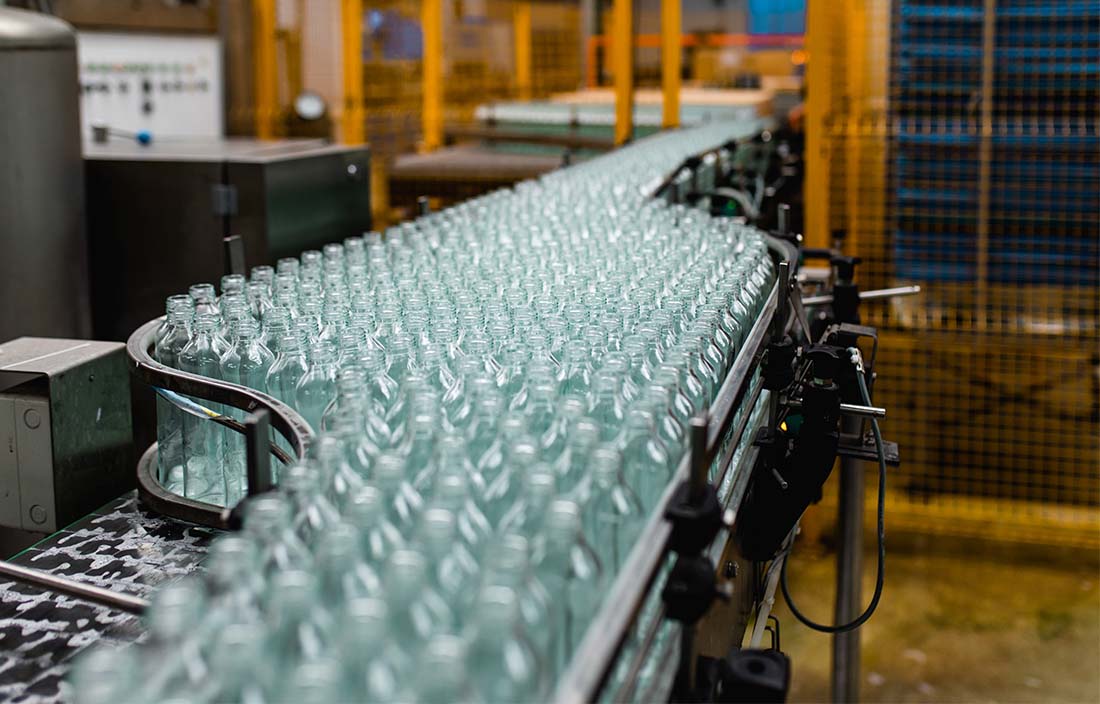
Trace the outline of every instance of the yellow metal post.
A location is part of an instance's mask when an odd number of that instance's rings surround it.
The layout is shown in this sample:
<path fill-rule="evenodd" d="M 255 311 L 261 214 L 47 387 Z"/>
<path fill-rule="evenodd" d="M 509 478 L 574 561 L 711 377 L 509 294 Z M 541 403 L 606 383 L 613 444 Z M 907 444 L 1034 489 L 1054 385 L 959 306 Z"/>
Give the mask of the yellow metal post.
<path fill-rule="evenodd" d="M 256 136 L 261 139 L 271 139 L 275 137 L 275 122 L 278 109 L 278 82 L 276 40 L 276 19 L 275 0 L 253 0 L 253 43 L 255 98 L 255 126 Z"/>
<path fill-rule="evenodd" d="M 434 150 L 443 144 L 443 128 L 442 105 L 443 101 L 442 26 L 442 0 L 422 0 L 421 17 L 423 36 L 423 95 L 422 118 L 423 142 L 426 150 Z"/>
<path fill-rule="evenodd" d="M 349 144 L 361 144 L 365 140 L 363 68 L 362 29 L 363 6 L 362 0 L 343 0 L 341 10 L 342 43 L 343 55 L 343 101 L 341 118 L 342 134 L 342 142 Z"/>
<path fill-rule="evenodd" d="M 679 127 L 680 115 L 681 64 L 682 59 L 681 44 L 681 0 L 662 0 L 661 11 L 661 42 L 663 106 L 662 115 L 662 125 L 665 129 Z"/>
<path fill-rule="evenodd" d="M 631 139 L 633 131 L 633 42 L 632 0 L 614 0 L 613 9 L 611 46 L 612 52 L 612 64 L 614 73 L 615 111 L 615 127 L 614 140 L 616 145 L 624 144 Z"/>
<path fill-rule="evenodd" d="M 517 96 L 520 100 L 530 100 L 532 93 L 532 58 L 531 47 L 532 11 L 531 2 L 522 0 L 515 3 L 513 16 L 514 26 L 515 65 Z"/>
<path fill-rule="evenodd" d="M 806 244 L 815 247 L 825 247 L 830 245 L 830 141 L 827 132 L 827 119 L 832 101 L 831 71 L 838 69 L 833 65 L 830 39 L 834 9 L 833 2 L 807 2 L 807 17 L 805 38 L 807 51 L 805 128 L 806 134 L 806 179 L 804 189 Z"/>

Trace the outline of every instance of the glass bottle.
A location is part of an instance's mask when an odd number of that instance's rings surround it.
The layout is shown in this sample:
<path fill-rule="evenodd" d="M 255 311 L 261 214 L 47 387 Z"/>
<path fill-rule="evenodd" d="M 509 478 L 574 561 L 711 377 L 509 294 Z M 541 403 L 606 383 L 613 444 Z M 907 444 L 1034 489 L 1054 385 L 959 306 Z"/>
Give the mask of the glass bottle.
<path fill-rule="evenodd" d="M 426 646 L 453 631 L 454 621 L 453 613 L 445 601 L 433 587 L 429 578 L 427 561 L 423 554 L 415 550 L 404 549 L 396 551 L 391 555 L 383 572 L 383 584 L 390 616 L 389 637 L 401 645 L 406 654 L 415 661 L 423 654 Z"/>
<path fill-rule="evenodd" d="M 284 569 L 272 575 L 266 601 L 264 618 L 269 627 L 268 652 L 274 666 L 284 671 L 302 660 L 315 659 L 322 654 L 323 633 L 325 629 L 324 615 L 320 606 L 317 584 L 312 574 L 302 569 Z"/>
<path fill-rule="evenodd" d="M 504 586 L 488 586 L 478 595 L 470 633 L 467 637 L 469 644 L 467 663 L 473 687 L 486 702 L 515 702 L 539 698 L 543 691 L 540 663 L 523 629 L 519 614 L 518 599 L 514 590 Z"/>
<path fill-rule="evenodd" d="M 213 284 L 205 283 L 200 283 L 190 286 L 188 294 L 194 302 L 195 314 L 196 318 L 201 315 L 212 315 L 219 316 L 221 311 L 218 305 L 215 289 Z"/>
<path fill-rule="evenodd" d="M 429 570 L 435 589 L 451 608 L 456 624 L 460 624 L 469 616 L 470 608 L 476 594 L 480 576 L 480 570 L 477 560 L 461 540 L 456 539 L 456 518 L 449 510 L 438 508 L 429 508 L 423 512 L 418 529 L 418 543 L 430 566 Z"/>
<path fill-rule="evenodd" d="M 190 685 L 190 674 L 203 671 L 207 668 L 199 648 L 202 640 L 190 636 L 204 609 L 204 593 L 197 578 L 191 577 L 168 585 L 156 592 L 144 617 L 148 637 L 143 646 L 143 661 L 147 667 L 144 673 L 141 691 L 142 698 L 155 699 Z"/>
<path fill-rule="evenodd" d="M 244 526 L 244 534 L 259 547 L 259 559 L 258 566 L 262 574 L 267 575 L 298 568 L 306 568 L 312 563 L 312 558 L 307 547 L 294 532 L 290 505 L 284 497 L 274 494 L 265 494 L 252 499 L 245 505 Z"/>
<path fill-rule="evenodd" d="M 296 407 L 297 403 L 296 389 L 299 382 L 306 374 L 308 369 L 300 344 L 300 337 L 293 333 L 286 333 L 280 339 L 278 353 L 268 370 L 265 382 L 265 386 L 267 393 L 292 407 Z"/>
<path fill-rule="evenodd" d="M 517 437 L 505 450 L 501 470 L 497 473 L 492 482 L 486 485 L 483 490 L 485 514 L 494 529 L 499 528 L 506 514 L 517 502 L 523 491 L 522 475 L 538 462 L 539 454 L 538 448 L 533 438 Z"/>
<path fill-rule="evenodd" d="M 217 631 L 209 665 L 210 669 L 206 682 L 213 691 L 212 701 L 256 702 L 264 700 L 272 694 L 274 677 L 270 663 L 264 662 L 266 630 L 256 623 L 241 622 L 228 624 Z"/>
<path fill-rule="evenodd" d="M 96 643 L 88 651 L 79 654 L 69 676 L 67 690 L 76 704 L 112 704 L 129 700 L 141 682 L 139 678 L 140 672 L 133 648 Z"/>
<path fill-rule="evenodd" d="M 359 534 L 360 552 L 366 562 L 376 567 L 381 567 L 394 551 L 405 547 L 406 543 L 402 533 L 387 517 L 383 493 L 373 486 L 363 486 L 358 489 L 350 499 L 345 509 L 346 520 L 355 527 Z"/>
<path fill-rule="evenodd" d="M 493 532 L 492 526 L 470 491 L 470 478 L 461 472 L 445 471 L 437 477 L 431 494 L 430 506 L 448 509 L 456 518 L 457 532 L 468 548 L 475 556 L 479 556 L 486 550 Z"/>
<path fill-rule="evenodd" d="M 563 496 L 574 498 L 582 498 L 587 490 L 588 474 L 588 459 L 591 452 L 600 441 L 600 426 L 594 421 L 588 418 L 580 418 L 574 424 L 568 440 L 568 446 L 555 465 L 557 477 L 557 490 Z"/>
<path fill-rule="evenodd" d="M 623 457 L 614 447 L 603 446 L 595 449 L 591 456 L 592 475 L 591 492 L 582 510 L 582 521 L 586 539 L 611 575 L 617 574 L 633 545 L 644 519 L 643 507 L 631 489 L 624 481 L 622 475 Z"/>
<path fill-rule="evenodd" d="M 156 401 L 158 424 L 158 479 L 161 485 L 174 492 L 182 493 L 184 455 L 183 438 L 184 412 L 172 403 L 158 394 Z M 174 369 L 180 369 L 179 354 L 190 341 L 190 329 L 193 313 L 193 304 L 189 296 L 172 296 L 167 299 L 166 323 L 162 334 L 158 335 L 154 350 L 154 357 L 158 362 Z"/>
<path fill-rule="evenodd" d="M 404 533 L 413 529 L 423 504 L 423 498 L 417 489 L 406 479 L 405 460 L 400 454 L 390 451 L 379 453 L 376 459 L 374 471 L 374 482 L 383 495 L 389 520 Z"/>
<path fill-rule="evenodd" d="M 210 545 L 204 565 L 208 593 L 212 602 L 225 605 L 228 610 L 242 617 L 254 609 L 256 600 L 263 587 L 262 575 L 258 573 L 260 562 L 256 543 L 243 535 L 230 533 L 221 536 Z"/>
<path fill-rule="evenodd" d="M 592 391 L 588 409 L 588 416 L 600 426 L 600 441 L 605 442 L 612 440 L 620 431 L 626 414 L 619 393 L 617 377 L 607 373 L 601 372 L 596 375 L 592 385 Z"/>
<path fill-rule="evenodd" d="M 308 546 L 315 546 L 329 528 L 339 522 L 340 516 L 338 509 L 331 503 L 326 492 L 327 483 L 317 461 L 308 458 L 285 469 L 281 478 L 281 487 L 290 503 L 291 521 L 294 533 Z"/>
<path fill-rule="evenodd" d="M 378 572 L 361 558 L 358 530 L 347 523 L 341 522 L 332 526 L 321 535 L 317 546 L 315 567 L 320 585 L 319 594 L 324 604 L 331 607 L 357 597 L 382 597 L 382 584 Z"/>
<path fill-rule="evenodd" d="M 655 505 L 665 490 L 674 470 L 673 460 L 659 438 L 654 426 L 653 414 L 643 408 L 631 409 L 627 424 L 615 442 L 616 449 L 622 453 L 625 472 L 625 481 L 633 490 L 647 512 Z"/>
<path fill-rule="evenodd" d="M 571 501 L 557 500 L 552 503 L 548 511 L 544 528 L 535 545 L 534 558 L 536 576 L 550 594 L 558 595 L 561 600 L 554 604 L 556 614 L 555 631 L 560 634 L 548 664 L 552 673 L 560 674 L 567 666 L 603 596 L 604 588 L 604 570 L 597 556 L 583 538 L 580 508 Z"/>
<path fill-rule="evenodd" d="M 474 692 L 469 681 L 467 667 L 467 646 L 462 638 L 452 635 L 439 635 L 424 649 L 422 663 L 423 671 L 432 675 L 418 678 L 415 691 L 414 700 L 426 704 L 452 704 L 456 702 L 467 702 L 476 700 Z"/>
<path fill-rule="evenodd" d="M 207 419 L 185 413 L 183 427 L 183 447 L 186 460 L 183 472 L 183 495 L 188 498 L 224 506 L 225 486 L 222 465 L 223 433 L 219 427 Z M 197 313 L 194 323 L 194 331 L 191 341 L 179 352 L 179 364 L 182 371 L 216 379 L 220 377 L 220 358 L 228 349 L 217 334 L 218 316 L 208 313 Z M 209 404 L 212 410 L 220 412 L 216 404 Z"/>
<path fill-rule="evenodd" d="M 275 358 L 259 339 L 259 327 L 256 321 L 248 316 L 235 321 L 235 344 L 221 356 L 221 379 L 260 391 L 265 390 L 267 374 Z M 235 505 L 244 495 L 245 453 L 244 436 L 238 433 L 226 437 L 226 457 L 223 471 L 225 478 L 225 499 L 227 507 Z M 239 420 L 243 420 L 244 412 L 238 409 L 227 409 L 228 413 Z"/>
<path fill-rule="evenodd" d="M 488 554 L 485 561 L 483 582 L 484 586 L 503 586 L 515 590 L 518 598 L 518 612 L 525 632 L 535 650 L 541 666 L 540 688 L 534 694 L 535 699 L 543 696 L 550 683 L 547 662 L 553 650 L 556 636 L 551 596 L 535 577 L 531 567 L 530 542 L 525 536 L 509 532 L 502 535 Z"/>
<path fill-rule="evenodd" d="M 404 691 L 409 673 L 409 663 L 396 643 L 388 638 L 388 608 L 383 598 L 357 597 L 344 603 L 339 616 L 340 629 L 336 640 L 338 656 L 343 664 L 344 691 L 349 699 L 384 702 L 408 700 L 412 694 Z"/>
<path fill-rule="evenodd" d="M 332 345 L 322 342 L 316 342 L 310 349 L 309 369 L 296 385 L 295 394 L 296 402 L 295 407 L 314 431 L 319 432 L 322 427 L 321 421 L 324 410 L 335 396 L 336 355 Z"/>

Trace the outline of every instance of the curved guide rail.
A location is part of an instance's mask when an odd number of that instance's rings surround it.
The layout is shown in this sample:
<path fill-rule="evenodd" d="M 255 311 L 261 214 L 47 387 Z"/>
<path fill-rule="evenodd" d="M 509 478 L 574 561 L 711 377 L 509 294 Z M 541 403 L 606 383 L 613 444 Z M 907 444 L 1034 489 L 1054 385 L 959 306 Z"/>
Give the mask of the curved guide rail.
<path fill-rule="evenodd" d="M 146 323 L 137 329 L 127 341 L 127 353 L 132 363 L 131 372 L 136 379 L 150 386 L 231 406 L 249 413 L 262 409 L 269 413 L 272 426 L 289 442 L 298 458 L 303 458 L 314 432 L 303 418 L 289 406 L 273 397 L 246 387 L 177 370 L 157 362 L 149 353 L 162 318 L 157 318 Z M 169 517 L 218 528 L 227 528 L 232 509 L 187 499 L 167 490 L 157 480 L 156 444 L 147 449 L 138 464 L 137 477 L 139 495 L 142 501 L 152 509 Z"/>

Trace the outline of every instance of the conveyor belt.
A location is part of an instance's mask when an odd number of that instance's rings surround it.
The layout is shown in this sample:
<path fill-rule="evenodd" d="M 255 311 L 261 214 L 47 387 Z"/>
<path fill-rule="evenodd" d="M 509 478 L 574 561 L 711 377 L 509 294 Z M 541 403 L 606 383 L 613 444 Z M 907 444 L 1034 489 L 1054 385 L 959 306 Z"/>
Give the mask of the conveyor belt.
<path fill-rule="evenodd" d="M 216 531 L 163 518 L 144 510 L 131 491 L 19 554 L 10 562 L 133 595 L 148 597 L 159 584 L 175 580 L 195 571 Z M 121 644 L 135 641 L 144 633 L 139 619 L 132 615 L 0 578 L 0 700 L 46 702 L 67 701 L 61 686 L 74 655 L 89 643 L 100 641 Z"/>

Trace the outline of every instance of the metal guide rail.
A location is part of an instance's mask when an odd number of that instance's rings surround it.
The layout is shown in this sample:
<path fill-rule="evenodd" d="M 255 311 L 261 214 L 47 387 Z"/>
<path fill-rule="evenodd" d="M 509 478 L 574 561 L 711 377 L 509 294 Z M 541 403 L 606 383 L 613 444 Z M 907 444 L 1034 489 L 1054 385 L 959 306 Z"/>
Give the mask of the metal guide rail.
<path fill-rule="evenodd" d="M 554 698 L 558 702 L 586 702 L 598 699 L 608 681 L 627 638 L 637 623 L 644 603 L 657 582 L 668 557 L 672 526 L 666 514 L 683 482 L 706 482 L 710 468 L 717 463 L 716 485 L 723 486 L 732 470 L 732 483 L 726 497 L 726 504 L 735 504 L 743 492 L 748 473 L 738 473 L 732 462 L 762 392 L 761 386 L 752 384 L 779 312 L 782 281 L 776 281 L 758 318 L 746 338 L 709 411 L 692 420 L 690 451 L 682 458 L 673 477 L 637 540 L 573 657 L 571 666 L 559 681 Z M 663 614 L 659 610 L 657 618 L 650 619 L 646 633 L 638 635 L 642 646 L 633 656 L 630 672 L 636 673 L 652 645 Z M 773 241 L 773 250 L 780 259 L 783 253 Z M 789 328 L 790 320 L 781 329 Z"/>
<path fill-rule="evenodd" d="M 246 474 L 247 496 L 271 489 L 268 449 L 285 463 L 291 460 L 272 443 L 268 441 L 267 422 L 290 443 L 299 459 L 304 457 L 313 432 L 306 421 L 293 409 L 270 395 L 242 386 L 181 371 L 157 362 L 149 353 L 162 320 L 158 318 L 147 323 L 133 333 L 127 343 L 127 352 L 134 365 L 133 374 L 136 379 L 155 388 L 199 398 L 235 407 L 253 415 L 243 424 L 224 415 L 210 419 L 246 435 L 247 470 Z M 145 451 L 138 464 L 137 478 L 139 497 L 151 508 L 167 516 L 217 528 L 229 528 L 236 518 L 233 507 L 226 508 L 186 498 L 167 490 L 157 480 L 156 443 Z"/>

